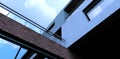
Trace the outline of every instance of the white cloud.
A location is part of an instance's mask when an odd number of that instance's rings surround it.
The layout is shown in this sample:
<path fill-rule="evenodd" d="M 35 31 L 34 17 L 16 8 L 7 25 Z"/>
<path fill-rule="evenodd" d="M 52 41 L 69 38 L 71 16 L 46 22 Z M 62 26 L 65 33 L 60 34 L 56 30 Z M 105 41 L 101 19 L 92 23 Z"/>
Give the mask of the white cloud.
<path fill-rule="evenodd" d="M 45 0 L 26 0 L 25 3 L 25 8 L 30 9 L 34 9 L 32 8 L 39 10 L 41 14 L 45 17 L 49 18 L 50 19 L 54 19 L 54 18 L 56 15 L 56 10 L 52 7 L 47 4 Z"/>
<path fill-rule="evenodd" d="M 3 2 L 1 3 L 6 2 L 9 0 L 0 0 L 0 2 Z"/>
<path fill-rule="evenodd" d="M 0 39 L 0 45 L 5 44 L 9 44 L 9 42 L 4 40 L 1 38 Z"/>
<path fill-rule="evenodd" d="M 19 46 L 7 41 L 1 38 L 0 39 L 0 46 L 7 45 L 11 46 L 12 48 L 17 49 L 19 48 Z"/>

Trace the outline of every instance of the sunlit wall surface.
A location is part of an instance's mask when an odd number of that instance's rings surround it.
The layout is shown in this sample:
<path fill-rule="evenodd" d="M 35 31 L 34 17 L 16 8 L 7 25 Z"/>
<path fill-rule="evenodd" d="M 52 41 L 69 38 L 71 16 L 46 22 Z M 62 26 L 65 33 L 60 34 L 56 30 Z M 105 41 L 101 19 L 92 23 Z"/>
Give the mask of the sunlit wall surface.
<path fill-rule="evenodd" d="M 109 16 L 113 13 L 118 9 L 120 8 L 120 0 L 108 0 L 110 1 L 106 0 L 102 0 L 96 5 L 95 6 L 95 7 L 90 10 L 87 14 L 90 19 L 89 21 L 88 19 L 83 11 L 85 7 L 89 4 L 91 4 L 89 3 L 93 0 L 85 0 L 75 11 L 71 16 L 70 15 L 64 24 L 63 23 L 62 30 L 62 36 L 65 40 L 66 38 L 66 45 L 64 46 L 68 47 L 78 40 L 88 32 L 94 28 L 96 26 L 103 21 Z"/>
<path fill-rule="evenodd" d="M 34 21 L 40 25 L 44 27 L 47 27 L 50 23 L 56 16 L 66 5 L 68 3 L 69 3 L 70 0 L 58 0 L 60 1 L 56 0 L 0 0 L 0 2 L 6 5 L 16 11 L 25 16 Z"/>

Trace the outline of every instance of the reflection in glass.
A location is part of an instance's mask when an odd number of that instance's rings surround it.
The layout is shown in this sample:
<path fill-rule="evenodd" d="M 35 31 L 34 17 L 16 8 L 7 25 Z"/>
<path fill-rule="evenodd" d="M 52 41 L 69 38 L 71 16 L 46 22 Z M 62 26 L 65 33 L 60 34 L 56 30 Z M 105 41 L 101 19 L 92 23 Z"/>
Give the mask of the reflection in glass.
<path fill-rule="evenodd" d="M 1 38 L 0 39 L 0 59 L 14 59 L 20 47 L 20 46 L 17 45 L 5 40 Z M 17 59 L 21 59 L 21 58 L 27 50 L 26 51 L 23 47 L 20 51 L 20 52 L 17 57 Z"/>
<path fill-rule="evenodd" d="M 94 18 L 99 14 L 112 3 L 114 0 L 108 0 L 110 1 L 104 0 L 102 1 L 100 2 L 102 3 L 97 4 L 92 10 L 87 13 L 90 19 L 93 19 Z"/>
<path fill-rule="evenodd" d="M 10 12 L 7 16 L 16 21 L 17 22 L 21 23 L 21 24 L 25 25 L 26 21 L 23 20 L 17 16 L 11 13 Z"/>

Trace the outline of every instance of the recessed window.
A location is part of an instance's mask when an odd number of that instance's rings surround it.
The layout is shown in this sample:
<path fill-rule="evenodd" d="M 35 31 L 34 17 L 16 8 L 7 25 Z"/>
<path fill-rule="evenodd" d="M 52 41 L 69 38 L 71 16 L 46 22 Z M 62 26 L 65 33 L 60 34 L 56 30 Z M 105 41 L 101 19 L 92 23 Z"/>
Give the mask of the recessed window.
<path fill-rule="evenodd" d="M 64 9 L 66 13 L 67 12 L 69 14 L 70 14 L 76 10 L 76 7 L 77 9 L 79 5 L 83 3 L 82 2 L 85 0 L 72 0 L 68 6 Z"/>
<path fill-rule="evenodd" d="M 55 32 L 55 36 L 60 39 L 62 39 L 61 36 L 62 36 L 61 31 L 62 33 L 61 27 Z"/>
<path fill-rule="evenodd" d="M 97 5 L 91 10 L 87 13 L 88 17 L 91 19 L 95 18 L 98 14 L 99 14 L 107 7 L 115 0 L 108 0 L 110 1 L 105 0 L 103 1 L 98 5 Z"/>
<path fill-rule="evenodd" d="M 98 4 L 101 0 L 93 0 L 83 11 L 90 22 L 90 19 L 87 14 L 92 8 Z"/>
<path fill-rule="evenodd" d="M 55 26 L 55 22 L 47 29 L 50 30 Z"/>

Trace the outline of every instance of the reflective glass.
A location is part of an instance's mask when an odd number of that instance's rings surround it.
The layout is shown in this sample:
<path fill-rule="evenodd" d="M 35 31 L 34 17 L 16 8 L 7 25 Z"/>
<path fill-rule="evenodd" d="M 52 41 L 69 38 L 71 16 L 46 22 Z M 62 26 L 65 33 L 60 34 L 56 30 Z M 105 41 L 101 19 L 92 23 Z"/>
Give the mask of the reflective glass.
<path fill-rule="evenodd" d="M 27 51 L 26 49 L 22 48 L 19 53 L 17 57 L 17 59 L 21 59 L 23 56 Z"/>
<path fill-rule="evenodd" d="M 35 31 L 36 32 L 41 34 L 41 32 L 42 30 L 31 24 L 27 22 L 26 22 L 25 26 L 26 26 L 31 29 Z"/>
<path fill-rule="evenodd" d="M 17 45 L 5 40 L 1 38 L 0 39 L 0 59 L 14 59 L 20 47 L 20 46 Z M 18 55 L 17 59 L 21 59 L 21 58 L 27 50 L 26 50 L 22 48 L 20 51 L 20 53 Z"/>
<path fill-rule="evenodd" d="M 7 16 L 11 18 L 13 20 L 17 21 L 17 22 L 22 24 L 25 25 L 26 21 L 25 21 L 17 16 L 11 13 L 10 12 Z"/>
<path fill-rule="evenodd" d="M 93 9 L 90 9 L 92 10 L 88 12 L 88 16 L 91 20 L 92 19 L 102 12 L 102 11 L 110 5 L 114 0 L 108 0 L 110 1 L 106 0 L 104 0 L 102 1 L 96 5 Z"/>

